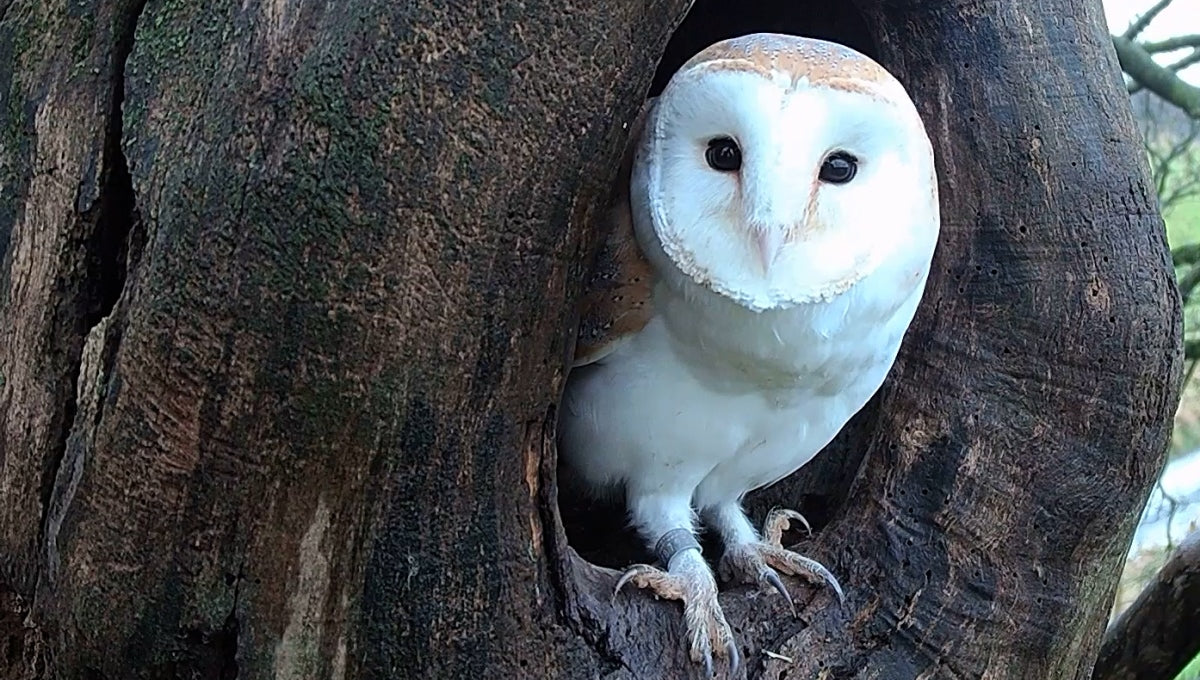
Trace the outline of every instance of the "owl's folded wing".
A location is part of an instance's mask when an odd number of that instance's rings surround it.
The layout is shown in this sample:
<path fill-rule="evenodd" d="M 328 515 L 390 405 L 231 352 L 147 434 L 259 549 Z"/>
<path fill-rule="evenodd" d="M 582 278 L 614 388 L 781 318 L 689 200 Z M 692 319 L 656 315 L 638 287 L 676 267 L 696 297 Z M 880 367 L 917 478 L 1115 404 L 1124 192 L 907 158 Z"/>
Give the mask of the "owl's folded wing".
<path fill-rule="evenodd" d="M 580 321 L 573 366 L 581 366 L 600 360 L 646 325 L 653 313 L 651 296 L 655 272 L 643 255 L 635 238 L 629 196 L 629 185 L 635 153 L 641 140 L 647 112 L 651 106 L 649 100 L 632 124 L 612 200 L 601 227 L 606 233 L 581 302 Z"/>

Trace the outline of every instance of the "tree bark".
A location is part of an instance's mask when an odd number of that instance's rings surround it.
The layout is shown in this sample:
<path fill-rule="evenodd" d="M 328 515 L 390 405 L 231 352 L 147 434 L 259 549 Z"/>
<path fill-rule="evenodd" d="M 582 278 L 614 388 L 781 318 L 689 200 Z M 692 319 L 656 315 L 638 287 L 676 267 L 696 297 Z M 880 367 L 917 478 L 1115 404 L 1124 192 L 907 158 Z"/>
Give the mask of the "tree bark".
<path fill-rule="evenodd" d="M 733 587 L 721 596 L 752 678 L 1089 678 L 1125 547 L 1164 453 L 1181 372 L 1180 311 L 1159 215 L 1098 3 L 910 2 L 699 4 L 669 42 L 688 2 L 636 3 L 230 3 L 9 0 L 0 19 L 3 151 L 0 244 L 4 252 L 0 408 L 0 579 L 30 611 L 23 643 L 63 678 L 695 677 L 679 634 L 679 606 L 629 594 L 609 603 L 617 572 L 585 561 L 568 543 L 557 505 L 553 422 L 573 332 L 571 311 L 597 240 L 596 224 L 631 120 L 662 58 L 658 81 L 693 48 L 745 30 L 782 30 L 842 40 L 874 55 L 910 88 L 933 138 L 942 182 L 944 230 L 927 294 L 896 368 L 879 396 L 810 468 L 756 496 L 752 507 L 812 498 L 827 521 L 808 551 L 835 570 L 848 592 L 844 609 L 810 589 L 793 620 L 780 599 Z"/>
<path fill-rule="evenodd" d="M 1195 634 L 1200 628 L 1200 534 L 1192 534 L 1175 552 L 1137 599 L 1108 629 L 1094 672 L 1093 680 L 1157 680 L 1161 678 L 1174 678 L 1200 651 L 1200 639 Z"/>

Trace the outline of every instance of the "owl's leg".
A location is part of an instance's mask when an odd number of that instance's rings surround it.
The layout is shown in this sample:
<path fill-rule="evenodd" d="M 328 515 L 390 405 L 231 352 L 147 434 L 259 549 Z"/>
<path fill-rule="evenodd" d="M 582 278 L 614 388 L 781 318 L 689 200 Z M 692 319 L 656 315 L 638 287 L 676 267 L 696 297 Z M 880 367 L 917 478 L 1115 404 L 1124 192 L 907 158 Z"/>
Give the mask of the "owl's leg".
<path fill-rule="evenodd" d="M 704 559 L 692 529 L 692 514 L 688 498 L 676 499 L 649 497 L 630 500 L 629 506 L 633 519 L 643 536 L 650 539 L 659 561 L 666 569 L 644 564 L 630 566 L 619 579 L 613 594 L 614 599 L 626 583 L 649 590 L 657 597 L 682 601 L 690 654 L 694 662 L 703 663 L 709 676 L 713 673 L 713 654 L 727 657 L 730 668 L 729 676 L 734 677 L 740 663 L 738 649 L 731 630 L 719 605 L 717 585 L 713 572 Z"/>
<path fill-rule="evenodd" d="M 782 594 L 792 606 L 792 598 L 776 572 L 807 578 L 813 584 L 828 584 L 834 589 L 840 601 L 844 602 L 844 593 L 838 581 L 828 569 L 814 560 L 782 547 L 781 541 L 783 532 L 794 519 L 811 531 L 807 522 L 799 512 L 783 509 L 773 509 L 765 520 L 761 540 L 738 502 L 730 502 L 715 507 L 706 513 L 709 524 L 721 535 L 726 551 L 718 567 L 724 580 L 737 579 L 746 583 L 756 583 L 761 587 L 770 586 Z"/>

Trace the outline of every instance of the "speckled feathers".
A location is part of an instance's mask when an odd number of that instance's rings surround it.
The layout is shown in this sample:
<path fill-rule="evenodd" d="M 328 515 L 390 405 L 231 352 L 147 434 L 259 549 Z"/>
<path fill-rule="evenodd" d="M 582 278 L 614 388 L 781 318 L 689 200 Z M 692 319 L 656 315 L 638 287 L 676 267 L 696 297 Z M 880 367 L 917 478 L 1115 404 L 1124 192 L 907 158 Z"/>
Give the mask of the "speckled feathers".
<path fill-rule="evenodd" d="M 742 70 L 753 71 L 766 75 L 777 73 L 789 74 L 794 80 L 804 79 L 836 89 L 866 92 L 899 86 L 894 77 L 877 63 L 852 49 L 836 43 L 781 34 L 760 33 L 718 42 L 696 54 L 681 67 L 680 74 L 698 66 L 714 70 Z"/>

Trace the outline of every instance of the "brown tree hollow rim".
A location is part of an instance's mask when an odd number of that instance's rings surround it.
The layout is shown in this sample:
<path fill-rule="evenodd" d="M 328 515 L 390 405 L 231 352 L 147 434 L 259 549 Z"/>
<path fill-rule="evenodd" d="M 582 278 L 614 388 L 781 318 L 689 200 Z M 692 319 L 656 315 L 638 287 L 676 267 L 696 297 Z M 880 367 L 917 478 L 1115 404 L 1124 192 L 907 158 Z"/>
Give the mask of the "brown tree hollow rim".
<path fill-rule="evenodd" d="M 1176 550 L 1134 603 L 1115 621 L 1106 633 L 1093 676 L 1093 680 L 1156 680 L 1160 678 L 1174 678 L 1200 651 L 1200 642 L 1194 632 L 1200 628 L 1200 533 L 1193 533 Z"/>
<path fill-rule="evenodd" d="M 694 677 L 679 637 L 679 606 L 628 593 L 609 604 L 616 573 L 587 564 L 567 544 L 556 506 L 554 415 L 570 341 L 571 311 L 598 235 L 593 231 L 631 119 L 686 3 L 376 3 L 76 3 L 12 0 L 0 21 L 0 59 L 3 270 L 0 438 L 0 577 L 32 605 L 31 617 L 61 677 L 120 678 L 199 677 Z M 793 583 L 801 615 L 792 620 L 781 599 L 733 587 L 721 596 L 752 678 L 1089 678 L 1125 546 L 1162 458 L 1180 381 L 1180 313 L 1161 224 L 1098 5 L 1060 0 L 959 4 L 861 0 L 849 31 L 910 88 L 931 133 L 939 163 L 945 227 L 925 300 L 891 379 L 840 447 L 867 455 L 862 466 L 825 455 L 831 479 L 799 475 L 764 492 L 754 506 L 795 505 L 797 491 L 825 498 L 827 524 L 806 550 L 836 571 L 850 599 L 840 610 L 826 593 Z M 761 29 L 800 31 L 824 9 L 779 2 Z M 707 30 L 741 30 L 755 14 L 729 3 Z M 101 230 L 83 217 L 108 196 L 112 229 Z M 103 279 L 128 260 L 125 280 Z"/>

